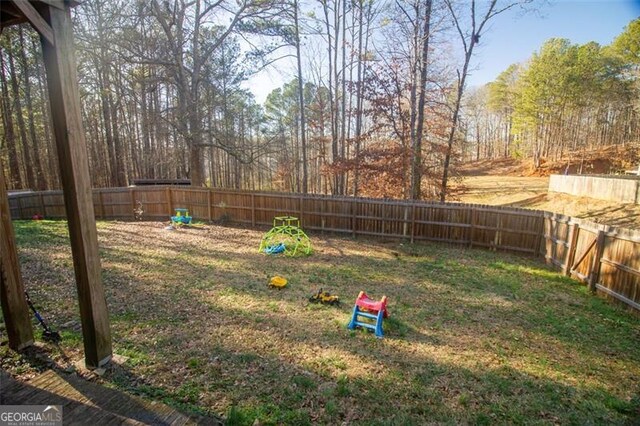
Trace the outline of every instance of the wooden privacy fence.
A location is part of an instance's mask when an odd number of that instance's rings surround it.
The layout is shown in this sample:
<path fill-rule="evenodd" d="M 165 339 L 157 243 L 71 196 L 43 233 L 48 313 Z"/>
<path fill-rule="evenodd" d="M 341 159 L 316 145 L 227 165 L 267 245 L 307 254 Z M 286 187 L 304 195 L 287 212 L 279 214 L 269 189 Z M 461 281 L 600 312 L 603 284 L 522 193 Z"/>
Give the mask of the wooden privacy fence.
<path fill-rule="evenodd" d="M 592 223 L 562 215 L 544 212 L 544 234 L 545 246 L 541 252 L 549 263 L 553 263 L 566 274 L 588 284 L 592 291 L 598 290 L 640 311 L 640 232 L 626 229 L 618 229 L 605 225 Z"/>
<path fill-rule="evenodd" d="M 305 229 L 359 235 L 433 241 L 543 256 L 568 274 L 588 283 L 592 289 L 597 289 L 635 308 L 640 310 L 640 233 L 601 226 L 542 211 L 505 207 L 467 204 L 406 201 L 264 192 L 256 192 L 170 186 L 98 189 L 93 190 L 95 214 L 97 219 L 133 219 L 140 203 L 144 211 L 143 218 L 168 221 L 175 208 L 187 208 L 195 219 L 212 221 L 224 220 L 256 226 L 271 225 L 273 217 L 286 214 L 299 217 Z M 12 219 L 28 219 L 37 214 L 50 218 L 65 218 L 65 209 L 61 190 L 10 195 L 9 200 Z"/>

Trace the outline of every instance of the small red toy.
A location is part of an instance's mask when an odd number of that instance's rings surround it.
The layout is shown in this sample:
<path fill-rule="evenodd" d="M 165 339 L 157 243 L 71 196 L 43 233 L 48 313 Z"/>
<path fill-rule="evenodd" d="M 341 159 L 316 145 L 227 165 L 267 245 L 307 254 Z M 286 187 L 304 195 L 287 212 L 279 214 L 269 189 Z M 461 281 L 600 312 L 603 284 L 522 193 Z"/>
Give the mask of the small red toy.
<path fill-rule="evenodd" d="M 32 216 L 32 220 L 43 220 L 44 218 L 43 216 L 39 214 L 36 214 Z"/>
<path fill-rule="evenodd" d="M 382 325 L 383 319 L 388 317 L 387 302 L 387 297 L 383 296 L 381 300 L 377 301 L 369 298 L 365 292 L 361 291 L 356 299 L 352 317 L 347 329 L 354 329 L 357 327 L 362 327 L 371 330 L 375 332 L 376 337 L 381 338 L 383 337 L 383 332 Z M 360 318 L 360 317 L 375 321 L 375 323 L 366 322 Z"/>
<path fill-rule="evenodd" d="M 355 304 L 364 310 L 376 314 L 382 310 L 383 312 L 383 318 L 388 318 L 387 303 L 387 297 L 385 296 L 379 301 L 374 300 L 370 298 L 364 291 L 361 291 L 357 297 Z"/>

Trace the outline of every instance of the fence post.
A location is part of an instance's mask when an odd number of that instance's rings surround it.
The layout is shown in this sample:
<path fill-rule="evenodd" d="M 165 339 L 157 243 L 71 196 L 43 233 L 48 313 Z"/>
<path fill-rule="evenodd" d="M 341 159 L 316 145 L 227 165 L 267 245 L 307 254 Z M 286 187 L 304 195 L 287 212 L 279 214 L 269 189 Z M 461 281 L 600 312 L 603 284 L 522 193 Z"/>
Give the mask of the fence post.
<path fill-rule="evenodd" d="M 384 237 L 387 233 L 386 228 L 387 230 L 388 222 L 386 219 L 386 214 L 388 209 L 386 204 L 385 206 L 383 203 L 383 207 L 381 210 L 381 232 Z"/>
<path fill-rule="evenodd" d="M 19 195 L 16 199 L 17 199 L 18 206 L 19 212 L 18 216 L 21 220 L 25 219 L 23 216 L 23 209 L 22 196 Z"/>
<path fill-rule="evenodd" d="M 251 219 L 252 227 L 255 227 L 256 225 L 256 214 L 255 197 L 255 193 L 252 192 L 251 195 Z"/>
<path fill-rule="evenodd" d="M 99 198 L 100 214 L 100 218 L 103 219 L 105 218 L 105 210 L 104 206 L 103 193 L 101 189 L 98 190 Z"/>
<path fill-rule="evenodd" d="M 216 206 L 215 199 L 215 191 L 214 189 L 211 193 L 211 200 L 212 212 L 212 216 L 215 216 L 216 211 L 215 210 Z"/>
<path fill-rule="evenodd" d="M 544 225 L 545 221 L 544 212 L 541 212 L 541 214 L 539 217 L 540 221 L 539 230 L 540 234 L 537 237 L 534 246 L 534 256 L 540 256 L 541 254 L 542 239 L 544 238 Z"/>
<path fill-rule="evenodd" d="M 172 187 L 168 186 L 166 188 L 166 196 L 168 208 L 168 212 L 170 216 L 174 214 L 173 210 L 172 199 L 171 188 Z"/>
<path fill-rule="evenodd" d="M 403 218 L 403 237 L 406 237 L 408 233 L 408 210 L 409 212 L 408 206 L 405 205 L 404 207 Z"/>
<path fill-rule="evenodd" d="M 136 211 L 136 204 L 135 191 L 132 187 L 130 191 L 131 201 L 131 207 L 132 216 L 133 220 L 136 220 L 135 209 Z"/>
<path fill-rule="evenodd" d="M 42 216 L 46 218 L 46 209 L 44 204 L 43 193 L 41 192 L 40 191 L 39 195 L 40 213 Z"/>
<path fill-rule="evenodd" d="M 493 249 L 493 251 L 495 251 L 501 247 L 502 243 L 502 239 L 503 217 L 501 211 L 500 213 L 497 213 L 497 224 L 494 236 Z"/>
<path fill-rule="evenodd" d="M 207 196 L 208 218 L 209 222 L 212 222 L 212 190 L 210 187 L 208 190 Z"/>
<path fill-rule="evenodd" d="M 415 222 L 416 210 L 416 206 L 415 202 L 412 203 L 411 216 L 411 236 L 410 241 L 413 245 L 415 238 Z"/>
<path fill-rule="evenodd" d="M 303 204 L 304 202 L 304 197 L 305 196 L 301 195 L 299 197 L 299 217 L 300 215 L 299 222 L 302 227 L 303 220 L 304 210 Z"/>
<path fill-rule="evenodd" d="M 320 220 L 321 234 L 325 235 L 324 234 L 324 232 L 326 224 L 326 219 L 327 201 L 326 203 L 327 198 L 325 197 L 321 197 L 319 198 L 323 201 L 320 205 L 320 210 L 319 214 Z M 315 202 L 316 210 L 318 204 L 316 203 Z"/>
<path fill-rule="evenodd" d="M 569 233 L 568 244 L 568 252 L 565 265 L 564 264 L 563 271 L 566 276 L 571 276 L 571 268 L 573 264 L 575 257 L 578 239 L 579 229 L 579 223 L 572 223 Z"/>
<path fill-rule="evenodd" d="M 589 278 L 589 288 L 591 292 L 596 292 L 596 285 L 599 279 L 600 275 L 601 266 L 601 262 L 604 250 L 605 240 L 605 233 L 603 230 L 599 230 L 597 235 L 595 252 L 594 259 L 591 272 Z"/>
<path fill-rule="evenodd" d="M 470 219 L 470 229 L 469 244 L 469 248 L 472 248 L 473 246 L 474 237 L 476 224 L 476 210 L 472 207 L 469 208 L 471 218 Z"/>
<path fill-rule="evenodd" d="M 351 204 L 352 216 L 352 235 L 355 239 L 356 235 L 356 224 L 357 220 L 356 207 L 356 199 L 354 198 Z"/>
<path fill-rule="evenodd" d="M 558 222 L 557 218 L 554 213 L 554 221 L 550 227 L 551 255 L 551 261 L 552 263 L 557 260 L 557 256 L 558 244 L 557 240 L 558 238 Z"/>
<path fill-rule="evenodd" d="M 545 214 L 543 225 L 543 236 L 545 239 L 545 261 L 547 264 L 551 263 L 552 255 L 552 237 L 551 233 L 552 227 L 552 219 L 550 215 Z M 549 224 L 548 229 L 549 227 L 549 234 L 546 233 L 546 226 L 547 222 Z"/>

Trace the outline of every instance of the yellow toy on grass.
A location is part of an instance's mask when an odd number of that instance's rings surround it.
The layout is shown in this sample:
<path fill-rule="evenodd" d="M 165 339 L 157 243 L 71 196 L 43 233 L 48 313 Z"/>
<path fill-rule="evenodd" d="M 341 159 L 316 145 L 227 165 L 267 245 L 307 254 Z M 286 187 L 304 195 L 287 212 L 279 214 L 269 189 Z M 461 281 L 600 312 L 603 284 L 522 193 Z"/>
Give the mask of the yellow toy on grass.
<path fill-rule="evenodd" d="M 259 251 L 268 254 L 278 254 L 283 253 L 288 256 L 294 256 L 298 254 L 310 255 L 311 251 L 311 244 L 309 238 L 300 227 L 300 222 L 298 218 L 290 216 L 278 216 L 273 219 L 273 228 L 265 234 L 260 244 Z"/>
<path fill-rule="evenodd" d="M 270 279 L 269 286 L 270 287 L 280 288 L 284 288 L 287 284 L 287 279 L 279 276 L 275 276 Z"/>

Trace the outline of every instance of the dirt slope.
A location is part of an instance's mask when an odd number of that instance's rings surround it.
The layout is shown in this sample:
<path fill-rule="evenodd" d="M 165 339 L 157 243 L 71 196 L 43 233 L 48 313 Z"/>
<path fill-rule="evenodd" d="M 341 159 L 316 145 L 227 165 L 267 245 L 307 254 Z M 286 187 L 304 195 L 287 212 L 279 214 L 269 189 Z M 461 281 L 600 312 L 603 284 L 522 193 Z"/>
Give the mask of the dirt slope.
<path fill-rule="evenodd" d="M 625 170 L 636 170 L 640 162 L 640 142 L 623 146 L 615 145 L 589 150 L 569 152 L 559 159 L 541 159 L 541 164 L 539 168 L 535 168 L 532 160 L 523 160 L 511 158 L 506 158 L 482 160 L 466 163 L 459 168 L 459 173 L 463 176 L 488 176 L 492 175 L 511 176 L 548 176 L 552 174 L 561 174 L 567 172 L 571 174 L 581 173 L 586 174 L 602 174 L 619 173 Z"/>
<path fill-rule="evenodd" d="M 551 211 L 567 215 L 613 226 L 640 229 L 640 205 L 632 204 L 623 204 L 586 197 L 574 197 L 567 194 L 547 193 L 549 175 L 563 173 L 569 164 L 569 173 L 576 173 L 581 166 L 584 173 L 608 173 L 612 170 L 631 170 L 636 168 L 640 162 L 640 143 L 623 147 L 608 147 L 571 155 L 559 161 L 544 161 L 540 169 L 534 171 L 532 162 L 525 160 L 507 159 L 483 160 L 466 164 L 460 168 L 462 178 L 453 188 L 453 199 L 463 202 L 496 205 L 506 205 Z"/>

